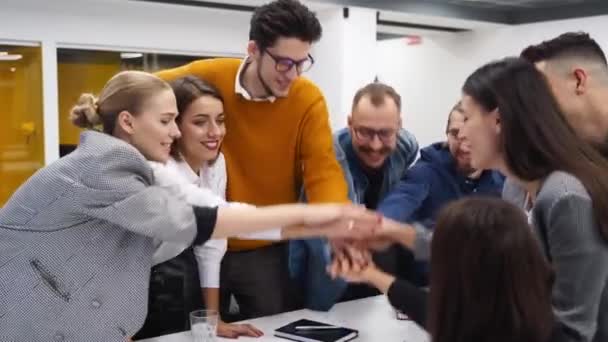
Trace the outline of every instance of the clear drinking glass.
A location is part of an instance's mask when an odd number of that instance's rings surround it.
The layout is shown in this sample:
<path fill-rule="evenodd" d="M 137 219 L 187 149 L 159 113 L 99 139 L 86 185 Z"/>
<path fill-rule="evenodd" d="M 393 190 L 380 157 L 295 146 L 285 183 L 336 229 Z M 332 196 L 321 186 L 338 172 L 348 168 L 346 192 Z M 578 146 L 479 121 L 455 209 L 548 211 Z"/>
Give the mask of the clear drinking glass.
<path fill-rule="evenodd" d="M 216 337 L 217 328 L 219 317 L 218 312 L 214 310 L 198 310 L 190 313 L 190 320 L 192 339 L 193 342 L 216 342 Z"/>

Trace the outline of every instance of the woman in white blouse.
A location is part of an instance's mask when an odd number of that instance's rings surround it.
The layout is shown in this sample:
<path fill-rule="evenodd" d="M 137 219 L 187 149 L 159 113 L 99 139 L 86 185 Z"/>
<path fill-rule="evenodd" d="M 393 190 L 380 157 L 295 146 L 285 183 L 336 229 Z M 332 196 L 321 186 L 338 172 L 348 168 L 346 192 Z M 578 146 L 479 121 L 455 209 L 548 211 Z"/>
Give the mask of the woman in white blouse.
<path fill-rule="evenodd" d="M 152 165 L 157 183 L 168 186 L 178 184 L 184 194 L 189 197 L 188 201 L 207 206 L 238 205 L 246 204 L 226 203 L 225 196 L 227 183 L 226 166 L 220 147 L 225 134 L 223 102 L 217 90 L 207 83 L 195 77 L 189 76 L 173 81 L 171 85 L 176 96 L 179 115 L 176 120 L 182 136 L 174 143 L 171 150 L 172 157 L 166 165 L 158 164 Z M 212 239 L 203 245 L 190 248 L 176 244 L 162 243 L 155 255 L 155 263 L 165 262 L 153 269 L 151 280 L 149 314 L 145 326 L 135 338 L 144 338 L 186 329 L 188 312 L 202 307 L 203 301 L 206 309 L 219 310 L 220 265 L 227 248 L 227 239 Z M 263 333 L 249 324 L 229 324 L 219 321 L 217 332 L 218 336 L 232 338 L 241 336 L 260 337 Z M 239 237 L 246 239 L 280 240 L 284 234 L 294 233 L 293 230 L 271 229 L 265 232 Z M 302 235 L 301 229 L 296 235 Z"/>
<path fill-rule="evenodd" d="M 171 83 L 177 98 L 178 109 L 180 113 L 178 123 L 182 136 L 173 147 L 172 153 L 173 159 L 169 162 L 169 166 L 174 169 L 189 182 L 208 189 L 218 197 L 220 201 L 225 201 L 227 178 L 224 156 L 219 150 L 226 131 L 224 123 L 224 115 L 223 102 L 217 90 L 207 83 L 195 77 L 185 77 Z M 212 239 L 202 246 L 194 248 L 204 300 L 207 309 L 219 310 L 220 265 L 227 248 L 227 239 Z M 218 325 L 218 336 L 227 337 L 249 336 L 258 338 L 263 333 L 249 324 L 228 324 L 220 321 Z M 258 238 L 277 240 L 281 238 L 279 230 L 275 229 L 268 232 L 267 236 Z"/>

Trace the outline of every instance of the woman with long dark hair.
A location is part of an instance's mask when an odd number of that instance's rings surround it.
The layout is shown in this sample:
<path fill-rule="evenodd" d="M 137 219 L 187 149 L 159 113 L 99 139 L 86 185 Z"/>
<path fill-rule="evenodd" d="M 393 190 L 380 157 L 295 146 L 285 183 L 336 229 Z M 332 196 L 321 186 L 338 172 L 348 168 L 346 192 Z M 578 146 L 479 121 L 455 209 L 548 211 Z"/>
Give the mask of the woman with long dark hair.
<path fill-rule="evenodd" d="M 556 271 L 556 281 L 553 288 L 552 301 L 556 315 L 570 331 L 574 341 L 608 341 L 608 162 L 594 149 L 578 137 L 563 116 L 542 75 L 531 63 L 519 58 L 508 58 L 482 66 L 468 77 L 463 87 L 462 106 L 466 122 L 459 133 L 471 145 L 471 162 L 474 168 L 495 169 L 506 175 L 509 181 L 504 191 L 504 196 L 522 207 L 527 213 L 547 257 Z"/>
<path fill-rule="evenodd" d="M 564 336 L 552 313 L 551 296 L 552 272 L 549 264 L 542 254 L 523 213 L 517 208 L 502 200 L 480 197 L 461 200 L 446 207 L 438 221 L 432 243 L 431 272 L 431 287 L 427 325 L 434 342 L 484 341 L 501 342 L 534 342 L 561 341 Z"/>
<path fill-rule="evenodd" d="M 562 326 L 552 314 L 551 297 L 552 269 L 541 251 L 524 214 L 520 209 L 503 200 L 487 197 L 471 197 L 454 202 L 441 210 L 434 232 L 431 248 L 430 292 L 418 288 L 407 281 L 399 279 L 380 270 L 371 262 L 362 268 L 342 255 L 332 265 L 331 273 L 354 282 L 366 282 L 386 293 L 391 304 L 429 331 L 433 342 L 554 342 L 567 340 Z"/>

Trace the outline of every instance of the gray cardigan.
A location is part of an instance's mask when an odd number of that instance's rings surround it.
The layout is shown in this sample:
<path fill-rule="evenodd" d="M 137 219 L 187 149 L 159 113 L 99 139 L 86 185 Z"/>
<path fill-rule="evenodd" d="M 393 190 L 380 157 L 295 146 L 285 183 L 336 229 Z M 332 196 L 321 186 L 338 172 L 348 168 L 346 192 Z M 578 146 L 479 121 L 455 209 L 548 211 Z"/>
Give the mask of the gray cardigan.
<path fill-rule="evenodd" d="M 578 337 L 573 337 L 571 341 L 596 342 L 608 342 L 608 244 L 600 235 L 593 213 L 592 202 L 587 191 L 579 180 L 570 174 L 558 171 L 551 173 L 541 186 L 532 210 L 532 222 L 544 252 L 554 267 L 556 277 L 552 295 L 554 310 L 558 318 L 569 328 L 577 333 Z M 507 179 L 503 192 L 503 198 L 523 208 L 526 191 Z"/>
<path fill-rule="evenodd" d="M 126 336 L 132 336 L 142 326 L 147 310 L 149 276 L 154 248 L 153 239 L 186 243 L 192 241 L 196 233 L 195 217 L 192 208 L 169 189 L 153 186 L 153 173 L 143 156 L 131 145 L 105 134 L 90 131 L 82 134 L 80 146 L 71 154 L 40 170 L 15 192 L 9 201 L 0 211 L 0 341 L 124 341 Z"/>

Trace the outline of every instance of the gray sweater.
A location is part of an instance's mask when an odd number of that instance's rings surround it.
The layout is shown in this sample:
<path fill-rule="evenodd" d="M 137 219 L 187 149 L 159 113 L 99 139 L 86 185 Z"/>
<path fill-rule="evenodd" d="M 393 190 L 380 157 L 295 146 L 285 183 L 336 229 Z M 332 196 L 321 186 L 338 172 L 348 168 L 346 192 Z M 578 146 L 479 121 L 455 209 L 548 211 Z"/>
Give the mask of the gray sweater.
<path fill-rule="evenodd" d="M 532 224 L 545 254 L 551 262 L 556 276 L 552 294 L 554 311 L 563 324 L 581 336 L 571 341 L 594 342 L 608 342 L 608 244 L 601 236 L 593 213 L 592 202 L 588 193 L 580 181 L 572 175 L 558 171 L 550 174 L 541 187 L 532 210 Z M 526 191 L 507 179 L 503 192 L 503 198 L 523 208 Z"/>

